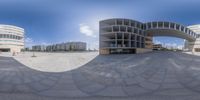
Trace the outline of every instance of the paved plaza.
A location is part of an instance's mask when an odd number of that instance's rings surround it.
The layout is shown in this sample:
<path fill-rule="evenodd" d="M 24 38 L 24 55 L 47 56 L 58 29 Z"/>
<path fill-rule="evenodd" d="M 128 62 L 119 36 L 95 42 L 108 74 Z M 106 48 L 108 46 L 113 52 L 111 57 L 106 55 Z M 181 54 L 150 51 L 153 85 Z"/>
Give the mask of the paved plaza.
<path fill-rule="evenodd" d="M 10 57 L 0 57 L 0 100 L 115 100 L 160 100 L 196 100 L 200 99 L 200 57 L 182 53 L 180 52 L 154 52 L 152 53 L 139 54 L 123 55 L 99 55 L 91 61 L 84 65 L 76 69 L 70 71 L 60 72 L 45 72 L 32 69 L 20 63 L 16 60 Z"/>

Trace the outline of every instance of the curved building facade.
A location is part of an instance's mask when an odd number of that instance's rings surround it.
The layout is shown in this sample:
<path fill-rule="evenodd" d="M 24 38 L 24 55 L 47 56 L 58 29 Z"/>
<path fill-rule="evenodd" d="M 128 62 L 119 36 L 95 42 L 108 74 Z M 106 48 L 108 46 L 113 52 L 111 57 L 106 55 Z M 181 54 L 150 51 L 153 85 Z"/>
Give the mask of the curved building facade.
<path fill-rule="evenodd" d="M 197 35 L 196 41 L 191 42 L 189 41 L 185 41 L 185 48 L 188 49 L 193 48 L 192 51 L 195 52 L 200 52 L 200 24 L 196 25 L 194 25 L 188 26 L 188 28 L 194 31 Z"/>
<path fill-rule="evenodd" d="M 22 48 L 23 50 L 24 48 L 24 29 L 16 26 L 10 25 L 0 25 L 0 52 L 20 52 Z"/>
<path fill-rule="evenodd" d="M 150 22 L 144 23 L 137 21 L 129 19 L 126 19 L 117 18 L 113 19 L 109 19 L 100 21 L 100 35 L 99 33 L 100 41 L 100 54 L 104 54 L 121 53 L 141 53 L 151 51 L 153 47 L 152 44 L 152 37 L 155 36 L 169 36 L 182 38 L 187 40 L 191 43 L 195 41 L 199 36 L 196 31 L 183 25 L 172 22 L 160 21 Z M 193 49 L 194 45 L 195 44 L 190 44 L 190 50 Z"/>

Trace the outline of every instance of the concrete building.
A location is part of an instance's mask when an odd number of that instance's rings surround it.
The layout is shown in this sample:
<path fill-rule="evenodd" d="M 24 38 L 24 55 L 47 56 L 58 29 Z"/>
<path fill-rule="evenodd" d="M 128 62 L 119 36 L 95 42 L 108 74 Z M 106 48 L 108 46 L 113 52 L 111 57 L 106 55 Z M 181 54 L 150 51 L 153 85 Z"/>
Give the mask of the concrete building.
<path fill-rule="evenodd" d="M 104 54 L 123 53 L 140 53 L 152 51 L 153 47 L 153 45 L 152 38 L 156 36 L 168 36 L 181 38 L 186 40 L 190 42 L 189 47 L 189 51 L 194 51 L 195 47 L 194 45 L 198 45 L 193 43 L 197 40 L 198 40 L 199 36 L 196 32 L 191 29 L 179 24 L 173 22 L 159 21 L 143 23 L 135 20 L 127 19 L 116 18 L 114 19 L 109 19 L 100 21 L 99 26 L 100 33 L 99 35 L 100 39 L 99 46 L 100 50 L 100 54 Z"/>
<path fill-rule="evenodd" d="M 32 50 L 35 51 L 46 51 L 46 46 L 44 45 L 34 45 L 36 46 L 32 46 Z"/>
<path fill-rule="evenodd" d="M 107 19 L 109 20 L 104 20 L 100 22 L 100 54 L 125 53 L 138 53 L 144 51 L 145 51 L 145 36 L 146 34 L 142 27 L 143 27 L 143 24 L 140 22 L 132 20 L 126 19 Z"/>
<path fill-rule="evenodd" d="M 65 42 L 67 43 L 62 43 L 50 45 L 47 45 L 45 50 L 49 52 L 58 51 L 86 51 L 87 47 L 87 44 L 84 42 Z"/>
<path fill-rule="evenodd" d="M 153 44 L 153 50 L 162 50 L 163 48 L 161 44 Z"/>
<path fill-rule="evenodd" d="M 24 29 L 16 26 L 10 25 L 0 25 L 0 52 L 21 52 L 22 49 L 24 49 Z"/>

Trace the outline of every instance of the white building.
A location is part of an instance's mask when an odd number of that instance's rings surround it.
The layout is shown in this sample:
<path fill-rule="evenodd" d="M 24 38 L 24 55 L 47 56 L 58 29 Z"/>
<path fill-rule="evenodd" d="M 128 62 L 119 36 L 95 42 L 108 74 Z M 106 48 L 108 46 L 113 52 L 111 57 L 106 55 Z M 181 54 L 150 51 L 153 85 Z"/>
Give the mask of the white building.
<path fill-rule="evenodd" d="M 23 50 L 24 48 L 24 29 L 16 26 L 8 25 L 0 25 L 0 52 L 20 52 L 22 48 Z"/>
<path fill-rule="evenodd" d="M 186 40 L 185 44 L 186 48 L 193 48 L 193 50 L 191 51 L 196 52 L 200 52 L 200 24 L 196 25 L 194 25 L 188 26 L 188 28 L 195 32 L 197 35 L 198 33 L 198 39 L 197 37 L 195 42 L 188 42 L 188 44 Z M 189 47 L 189 45 L 190 45 L 190 46 Z"/>
<path fill-rule="evenodd" d="M 52 52 L 53 51 L 86 51 L 87 45 L 85 42 L 65 42 L 67 43 L 62 43 L 50 45 L 46 46 L 46 51 Z"/>

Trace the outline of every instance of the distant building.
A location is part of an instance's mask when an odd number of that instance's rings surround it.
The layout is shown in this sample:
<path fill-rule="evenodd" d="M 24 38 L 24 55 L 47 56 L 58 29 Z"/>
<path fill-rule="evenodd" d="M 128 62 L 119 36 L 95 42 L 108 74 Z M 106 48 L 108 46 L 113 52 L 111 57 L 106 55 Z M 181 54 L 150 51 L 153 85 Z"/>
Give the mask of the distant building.
<path fill-rule="evenodd" d="M 32 46 L 32 50 L 35 51 L 46 51 L 46 46 L 44 45 L 34 45 L 36 46 Z"/>
<path fill-rule="evenodd" d="M 162 50 L 163 48 L 161 44 L 154 44 L 153 46 L 153 50 Z"/>
<path fill-rule="evenodd" d="M 24 49 L 24 29 L 16 26 L 8 25 L 0 25 L 0 52 L 21 52 L 22 49 Z"/>
<path fill-rule="evenodd" d="M 49 52 L 60 51 L 86 51 L 87 45 L 85 42 L 65 42 L 67 43 L 63 43 L 48 45 L 47 46 L 41 45 L 37 45 L 32 47 L 32 50 L 35 51 L 45 51 Z"/>

